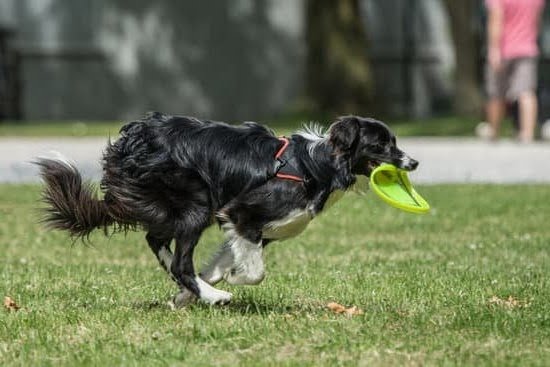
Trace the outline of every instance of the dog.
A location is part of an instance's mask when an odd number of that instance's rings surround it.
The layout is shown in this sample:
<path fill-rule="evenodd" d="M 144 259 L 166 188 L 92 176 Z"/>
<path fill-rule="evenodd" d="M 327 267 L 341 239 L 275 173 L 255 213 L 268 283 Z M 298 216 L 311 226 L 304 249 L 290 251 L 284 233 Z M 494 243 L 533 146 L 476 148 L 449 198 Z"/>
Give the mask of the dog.
<path fill-rule="evenodd" d="M 213 287 L 222 280 L 231 284 L 252 285 L 260 283 L 266 276 L 262 250 L 270 242 L 294 237 L 303 231 L 309 222 L 326 208 L 330 201 L 353 186 L 358 176 L 369 177 L 373 169 L 385 161 L 407 171 L 415 170 L 419 163 L 397 147 L 395 137 L 385 123 L 374 119 L 352 116 L 339 117 L 325 132 L 319 127 L 306 127 L 287 138 L 277 137 L 270 129 L 251 121 L 237 126 L 189 117 L 173 116 L 156 112 L 122 126 L 117 141 L 108 143 L 103 156 L 103 175 L 100 185 L 103 197 L 99 196 L 93 185 L 84 182 L 74 165 L 64 160 L 40 158 L 36 161 L 44 182 L 43 199 L 47 206 L 45 221 L 48 227 L 69 232 L 73 237 L 86 239 L 93 230 L 102 228 L 107 235 L 110 228 L 122 231 L 138 228 L 146 230 L 146 241 L 161 265 L 179 286 L 180 291 L 175 297 L 176 306 L 183 306 L 197 299 L 210 304 L 228 304 L 232 298 L 230 293 Z M 227 239 L 204 269 L 197 274 L 193 262 L 193 251 L 203 231 L 213 223 L 219 224 L 225 232 Z M 172 253 L 172 239 L 176 242 Z"/>

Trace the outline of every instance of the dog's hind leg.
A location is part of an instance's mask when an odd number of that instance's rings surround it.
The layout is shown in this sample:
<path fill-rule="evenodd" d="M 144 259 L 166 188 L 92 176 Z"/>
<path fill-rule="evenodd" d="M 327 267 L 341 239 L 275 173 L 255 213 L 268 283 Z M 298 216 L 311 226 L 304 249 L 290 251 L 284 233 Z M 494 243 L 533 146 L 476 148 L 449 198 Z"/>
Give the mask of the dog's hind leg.
<path fill-rule="evenodd" d="M 193 264 L 193 255 L 194 249 L 205 226 L 197 230 L 191 231 L 187 229 L 182 229 L 176 232 L 176 246 L 174 256 L 171 265 L 171 272 L 181 286 L 182 285 L 189 290 L 201 300 L 210 304 L 226 304 L 230 302 L 231 294 L 213 287 L 196 275 Z"/>
<path fill-rule="evenodd" d="M 152 232 L 148 232 L 146 236 L 147 241 L 149 246 L 157 258 L 161 266 L 171 275 L 172 275 L 170 271 L 172 260 L 173 262 L 173 254 L 170 247 L 171 238 L 167 238 L 153 234 Z"/>
<path fill-rule="evenodd" d="M 214 285 L 220 282 L 225 274 L 230 270 L 233 264 L 233 257 L 231 252 L 228 247 L 228 242 L 226 241 L 221 246 L 219 250 L 214 255 L 208 264 L 199 274 L 200 278 L 210 285 Z M 183 307 L 196 301 L 197 297 L 189 290 L 183 287 L 180 293 L 176 294 L 173 300 L 174 305 L 177 307 Z"/>
<path fill-rule="evenodd" d="M 171 277 L 179 286 L 181 290 L 179 293 L 174 296 L 173 302 L 176 307 L 183 307 L 196 301 L 197 297 L 189 290 L 179 283 L 170 270 L 173 259 L 173 254 L 170 247 L 171 238 L 166 238 L 163 236 L 158 235 L 148 231 L 146 238 L 149 246 L 157 258 L 160 264 L 167 272 Z"/>
<path fill-rule="evenodd" d="M 210 285 L 215 285 L 225 278 L 230 284 L 258 284 L 264 277 L 265 273 L 261 251 L 255 245 L 251 251 L 245 247 L 241 241 L 237 242 L 233 239 L 229 239 L 224 242 L 210 260 L 208 264 L 202 269 L 199 275 L 201 279 Z M 182 307 L 195 301 L 196 299 L 192 292 L 184 288 L 183 290 L 174 297 L 174 305 L 178 307 Z M 267 241 L 261 244 L 266 245 Z"/>

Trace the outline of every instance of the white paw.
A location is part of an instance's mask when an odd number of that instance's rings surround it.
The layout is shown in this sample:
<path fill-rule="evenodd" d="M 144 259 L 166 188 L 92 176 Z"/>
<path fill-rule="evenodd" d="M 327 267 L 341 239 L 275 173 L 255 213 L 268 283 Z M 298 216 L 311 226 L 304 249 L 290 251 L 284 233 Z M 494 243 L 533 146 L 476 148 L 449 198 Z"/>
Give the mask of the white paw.
<path fill-rule="evenodd" d="M 232 294 L 228 292 L 220 290 L 215 290 L 214 292 L 210 291 L 206 294 L 201 294 L 201 301 L 203 301 L 209 304 L 214 305 L 224 305 L 229 304 L 231 300 Z"/>
<path fill-rule="evenodd" d="M 221 290 L 215 288 L 211 286 L 199 277 L 195 278 L 199 288 L 200 296 L 201 301 L 205 302 L 209 304 L 213 305 L 217 304 L 222 305 L 228 304 L 230 302 L 232 295 L 231 293 Z"/>

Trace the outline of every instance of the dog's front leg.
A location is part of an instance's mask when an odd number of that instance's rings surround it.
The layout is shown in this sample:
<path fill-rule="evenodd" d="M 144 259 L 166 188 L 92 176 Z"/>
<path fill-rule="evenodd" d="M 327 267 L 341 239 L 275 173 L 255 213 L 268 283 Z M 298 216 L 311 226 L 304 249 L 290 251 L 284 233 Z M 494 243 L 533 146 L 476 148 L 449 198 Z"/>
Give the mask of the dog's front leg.
<path fill-rule="evenodd" d="M 230 284 L 239 285 L 254 285 L 259 283 L 265 278 L 265 267 L 263 259 L 263 245 L 261 239 L 258 242 L 247 239 L 234 233 L 232 233 L 230 238 L 223 244 L 207 266 L 202 270 L 200 275 L 202 279 L 210 284 L 215 284 L 224 279 Z"/>
<path fill-rule="evenodd" d="M 261 238 L 257 241 L 252 241 L 244 237 L 236 236 L 231 239 L 231 251 L 234 258 L 233 264 L 229 271 L 224 275 L 224 279 L 230 284 L 239 285 L 255 285 L 260 283 L 265 277 L 265 267 L 263 259 L 263 248 Z"/>
<path fill-rule="evenodd" d="M 214 285 L 220 282 L 224 278 L 225 274 L 229 272 L 233 266 L 235 259 L 233 252 L 231 248 L 231 240 L 226 240 L 212 257 L 207 265 L 203 268 L 199 274 L 202 279 L 211 285 Z"/>

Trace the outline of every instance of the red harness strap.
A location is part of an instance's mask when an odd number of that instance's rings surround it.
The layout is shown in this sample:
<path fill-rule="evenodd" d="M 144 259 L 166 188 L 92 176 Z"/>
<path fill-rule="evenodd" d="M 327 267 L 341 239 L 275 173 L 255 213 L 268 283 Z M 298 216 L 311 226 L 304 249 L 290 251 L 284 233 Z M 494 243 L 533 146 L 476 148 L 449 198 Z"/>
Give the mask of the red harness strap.
<path fill-rule="evenodd" d="M 284 153 L 290 143 L 288 139 L 284 137 L 280 137 L 279 139 L 283 144 L 281 148 L 277 151 L 275 155 L 275 159 L 281 161 L 281 157 Z M 286 179 L 295 181 L 300 182 L 304 182 L 303 178 L 293 175 L 277 172 L 275 176 L 282 179 Z"/>

